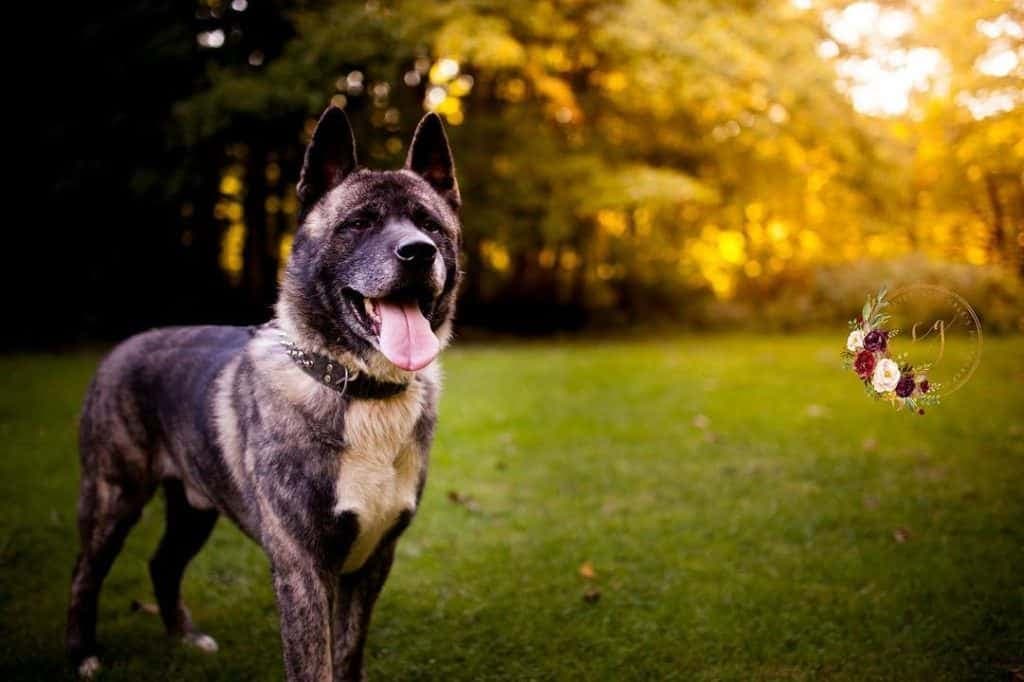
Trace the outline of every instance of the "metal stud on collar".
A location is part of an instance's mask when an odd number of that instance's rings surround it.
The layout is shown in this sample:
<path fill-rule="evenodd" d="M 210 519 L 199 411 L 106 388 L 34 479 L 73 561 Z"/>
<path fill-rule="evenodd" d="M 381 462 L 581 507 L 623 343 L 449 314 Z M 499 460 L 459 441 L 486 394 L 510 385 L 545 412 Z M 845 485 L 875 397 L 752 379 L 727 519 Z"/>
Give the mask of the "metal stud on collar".
<path fill-rule="evenodd" d="M 315 353 L 303 350 L 286 337 L 282 337 L 280 342 L 286 353 L 297 366 L 318 382 L 338 392 L 343 396 L 350 395 L 354 398 L 361 399 L 386 398 L 397 394 L 409 387 L 407 383 L 391 383 L 378 381 L 370 377 L 361 383 L 356 382 L 361 376 L 361 372 L 350 368 L 346 365 Z M 339 370 L 345 370 L 341 377 Z"/>

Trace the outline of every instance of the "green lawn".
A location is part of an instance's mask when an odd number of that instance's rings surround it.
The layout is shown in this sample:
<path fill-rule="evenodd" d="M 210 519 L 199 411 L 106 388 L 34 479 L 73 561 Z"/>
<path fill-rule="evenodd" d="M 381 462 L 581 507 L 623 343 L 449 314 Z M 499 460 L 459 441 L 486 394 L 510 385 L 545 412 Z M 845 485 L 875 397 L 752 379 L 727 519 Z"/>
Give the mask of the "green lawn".
<path fill-rule="evenodd" d="M 1024 338 L 989 340 L 975 379 L 925 418 L 897 412 L 866 399 L 855 378 L 839 370 L 842 333 L 829 337 L 692 336 L 648 342 L 585 342 L 457 347 L 446 355 L 446 390 L 427 492 L 378 607 L 370 636 L 368 668 L 371 679 L 908 680 L 1010 679 L 1012 669 L 1024 670 Z M 76 545 L 74 511 L 77 468 L 74 433 L 78 405 L 97 355 L 0 357 L 0 679 L 38 680 L 66 677 L 61 646 L 67 585 Z M 277 618 L 262 552 L 224 520 L 189 571 L 184 590 L 196 619 L 222 646 L 216 657 L 170 645 L 154 616 L 129 613 L 131 599 L 152 600 L 144 565 L 161 532 L 162 503 L 156 500 L 133 533 L 105 586 L 99 629 L 108 680 L 281 679 Z M 597 577 L 587 582 L 578 569 L 590 561 Z"/>

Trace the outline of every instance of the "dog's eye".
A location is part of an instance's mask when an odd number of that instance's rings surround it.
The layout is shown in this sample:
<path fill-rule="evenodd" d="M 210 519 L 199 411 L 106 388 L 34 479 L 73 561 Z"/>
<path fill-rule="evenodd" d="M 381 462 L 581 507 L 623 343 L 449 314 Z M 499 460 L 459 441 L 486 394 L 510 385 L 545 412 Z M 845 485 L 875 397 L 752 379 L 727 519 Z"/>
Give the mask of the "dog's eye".
<path fill-rule="evenodd" d="M 432 232 L 436 233 L 441 231 L 442 229 L 441 225 L 436 221 L 429 219 L 421 220 L 420 224 L 421 228 L 428 232 Z"/>
<path fill-rule="evenodd" d="M 355 217 L 344 221 L 338 228 L 349 230 L 364 230 L 369 228 L 372 224 L 372 223 L 369 219 L 361 217 Z"/>

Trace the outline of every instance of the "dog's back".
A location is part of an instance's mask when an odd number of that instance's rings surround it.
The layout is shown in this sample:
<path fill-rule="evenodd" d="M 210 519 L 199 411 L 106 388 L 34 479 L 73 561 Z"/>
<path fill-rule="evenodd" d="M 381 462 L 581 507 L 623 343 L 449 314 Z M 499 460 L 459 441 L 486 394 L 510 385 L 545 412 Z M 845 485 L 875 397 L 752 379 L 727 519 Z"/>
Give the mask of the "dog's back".
<path fill-rule="evenodd" d="M 80 445 L 83 463 L 91 472 L 100 469 L 116 477 L 117 467 L 132 467 L 131 477 L 135 480 L 144 471 L 157 479 L 169 473 L 159 468 L 168 465 L 154 456 L 186 448 L 203 449 L 216 445 L 208 404 L 214 380 L 223 367 L 242 350 L 251 337 L 250 328 L 221 326 L 197 326 L 158 329 L 135 336 L 120 344 L 101 364 L 87 394 L 81 420 Z"/>

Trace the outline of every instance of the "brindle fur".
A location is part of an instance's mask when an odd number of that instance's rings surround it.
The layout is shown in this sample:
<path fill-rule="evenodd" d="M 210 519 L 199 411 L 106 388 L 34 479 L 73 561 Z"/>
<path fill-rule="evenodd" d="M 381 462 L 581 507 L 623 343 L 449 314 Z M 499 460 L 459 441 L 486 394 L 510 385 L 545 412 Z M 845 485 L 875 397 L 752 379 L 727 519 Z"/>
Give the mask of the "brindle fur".
<path fill-rule="evenodd" d="M 155 330 L 133 337 L 116 348 L 101 364 L 86 397 L 79 431 L 82 473 L 78 512 L 81 549 L 73 574 L 67 630 L 67 652 L 82 674 L 95 673 L 97 604 L 100 587 L 131 527 L 158 487 L 165 488 L 167 528 L 149 566 L 159 611 L 169 633 L 190 641 L 204 641 L 182 601 L 180 586 L 187 563 L 201 548 L 221 513 L 266 550 L 280 614 L 285 669 L 289 680 L 361 680 L 364 643 L 373 605 L 389 572 L 397 540 L 414 515 L 424 485 L 440 387 L 437 362 L 416 373 L 403 372 L 385 359 L 346 299 L 353 290 L 371 298 L 396 294 L 415 297 L 431 310 L 430 324 L 445 345 L 448 339 L 458 279 L 459 195 L 447 140 L 438 117 L 429 114 L 418 126 L 404 170 L 380 172 L 357 169 L 351 130 L 343 112 L 332 107 L 322 117 L 310 145 L 299 186 L 302 217 L 273 321 L 260 328 L 203 326 Z M 348 367 L 388 381 L 410 382 L 406 391 L 384 400 L 354 400 L 317 382 L 297 367 L 281 344 L 282 332 L 301 348 L 328 355 Z M 411 234 L 427 237 L 437 245 L 437 257 L 429 268 L 411 269 L 394 257 L 395 241 Z"/>

